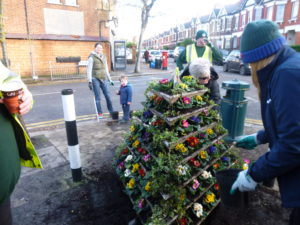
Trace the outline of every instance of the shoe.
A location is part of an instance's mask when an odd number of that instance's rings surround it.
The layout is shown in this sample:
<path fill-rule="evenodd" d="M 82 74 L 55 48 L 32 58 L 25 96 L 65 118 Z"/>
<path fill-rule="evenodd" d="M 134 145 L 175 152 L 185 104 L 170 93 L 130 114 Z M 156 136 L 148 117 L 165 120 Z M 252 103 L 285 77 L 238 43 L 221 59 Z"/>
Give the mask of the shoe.
<path fill-rule="evenodd" d="M 99 113 L 98 115 L 98 119 L 103 119 L 103 113 Z"/>
<path fill-rule="evenodd" d="M 129 121 L 130 120 L 125 120 L 123 119 L 118 122 L 120 123 L 128 123 Z"/>

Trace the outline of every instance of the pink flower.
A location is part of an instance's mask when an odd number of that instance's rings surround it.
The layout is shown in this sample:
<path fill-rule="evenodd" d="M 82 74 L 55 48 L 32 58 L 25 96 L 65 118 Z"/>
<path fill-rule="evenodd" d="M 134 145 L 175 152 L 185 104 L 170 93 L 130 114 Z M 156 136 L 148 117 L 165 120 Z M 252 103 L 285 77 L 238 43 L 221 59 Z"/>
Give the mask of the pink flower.
<path fill-rule="evenodd" d="M 183 97 L 183 100 L 184 104 L 190 104 L 191 103 L 191 99 L 187 97 Z"/>
<path fill-rule="evenodd" d="M 189 122 L 188 124 L 187 120 L 182 120 L 182 126 L 185 128 L 189 127 Z"/>
<path fill-rule="evenodd" d="M 250 160 L 246 158 L 243 160 L 246 164 L 250 164 Z"/>
<path fill-rule="evenodd" d="M 161 84 L 167 84 L 169 82 L 168 79 L 163 79 L 158 82 Z"/>
<path fill-rule="evenodd" d="M 140 199 L 138 203 L 138 207 L 141 208 L 143 208 L 144 199 Z"/>
<path fill-rule="evenodd" d="M 194 179 L 193 182 L 193 186 L 192 186 L 195 191 L 200 185 L 197 179 Z"/>
<path fill-rule="evenodd" d="M 143 159 L 146 163 L 151 157 L 151 156 L 152 155 L 148 154 L 144 156 Z"/>
<path fill-rule="evenodd" d="M 124 162 L 125 161 L 121 162 L 118 166 L 119 169 L 123 169 L 124 167 Z"/>

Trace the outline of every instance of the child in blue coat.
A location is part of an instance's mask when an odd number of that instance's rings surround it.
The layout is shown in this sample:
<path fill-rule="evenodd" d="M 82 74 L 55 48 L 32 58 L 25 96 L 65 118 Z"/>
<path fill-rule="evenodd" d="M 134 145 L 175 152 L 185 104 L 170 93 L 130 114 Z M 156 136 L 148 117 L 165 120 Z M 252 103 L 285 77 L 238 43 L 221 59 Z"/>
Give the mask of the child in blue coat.
<path fill-rule="evenodd" d="M 121 85 L 119 90 L 116 94 L 120 95 L 120 104 L 122 105 L 123 115 L 123 119 L 119 122 L 123 122 L 125 123 L 129 121 L 130 115 L 130 107 L 132 100 L 132 88 L 131 84 L 128 83 L 128 77 L 126 76 L 121 76 L 120 79 Z"/>

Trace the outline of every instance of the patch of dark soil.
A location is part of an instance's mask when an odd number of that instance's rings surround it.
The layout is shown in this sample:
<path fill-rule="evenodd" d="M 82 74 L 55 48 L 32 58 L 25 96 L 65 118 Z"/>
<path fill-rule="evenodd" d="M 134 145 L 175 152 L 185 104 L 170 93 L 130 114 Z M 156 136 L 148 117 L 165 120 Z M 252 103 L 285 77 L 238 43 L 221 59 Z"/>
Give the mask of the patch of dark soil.
<path fill-rule="evenodd" d="M 257 191 L 249 193 L 249 201 L 248 206 L 243 209 L 227 208 L 221 205 L 211 214 L 205 223 L 205 225 L 276 225 L 287 225 L 289 217 L 290 211 L 289 209 L 285 209 L 281 207 L 281 203 L 278 192 L 268 189 L 264 187 L 260 187 Z"/>
<path fill-rule="evenodd" d="M 43 224 L 52 225 L 123 225 L 127 225 L 130 220 L 135 217 L 135 216 L 131 203 L 126 195 L 122 191 L 122 185 L 119 181 L 118 178 L 114 172 L 110 172 L 103 170 L 105 171 L 95 171 L 92 173 L 87 175 L 88 178 L 86 184 L 80 186 L 69 191 L 51 196 L 46 202 L 49 209 L 47 215 L 44 215 Z"/>

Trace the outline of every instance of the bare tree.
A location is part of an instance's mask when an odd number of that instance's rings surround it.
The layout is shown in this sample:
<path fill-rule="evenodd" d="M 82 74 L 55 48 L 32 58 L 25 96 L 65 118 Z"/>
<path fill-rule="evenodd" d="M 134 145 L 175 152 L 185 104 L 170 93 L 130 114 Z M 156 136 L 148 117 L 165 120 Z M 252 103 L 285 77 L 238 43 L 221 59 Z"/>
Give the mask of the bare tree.
<path fill-rule="evenodd" d="M 2 49 L 3 63 L 6 64 L 7 67 L 9 67 L 9 64 L 7 54 L 6 41 L 4 29 L 3 12 L 3 0 L 0 0 L 0 40 Z"/>
<path fill-rule="evenodd" d="M 138 46 L 137 47 L 138 51 L 137 58 L 134 71 L 135 73 L 139 73 L 140 71 L 140 57 L 142 44 L 143 40 L 143 36 L 148 23 L 148 19 L 150 14 L 150 12 L 156 0 L 139 0 L 142 2 L 141 15 L 141 30 L 139 38 Z"/>

